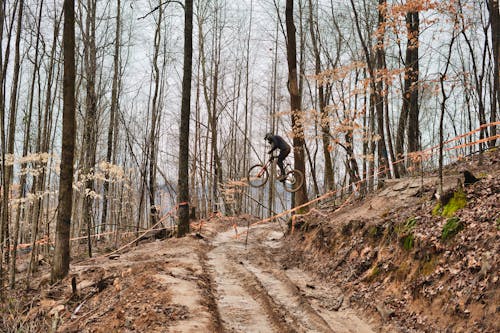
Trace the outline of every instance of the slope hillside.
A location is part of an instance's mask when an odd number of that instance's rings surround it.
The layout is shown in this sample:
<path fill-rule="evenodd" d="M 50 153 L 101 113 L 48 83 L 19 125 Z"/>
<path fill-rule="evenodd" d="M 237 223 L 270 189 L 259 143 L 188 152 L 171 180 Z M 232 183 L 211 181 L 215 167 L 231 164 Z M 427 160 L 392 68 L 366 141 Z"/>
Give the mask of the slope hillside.
<path fill-rule="evenodd" d="M 466 186 L 442 209 L 438 209 L 433 195 L 437 179 L 435 175 L 387 181 L 384 188 L 368 197 L 351 202 L 338 202 L 342 208 L 312 208 L 308 214 L 297 216 L 295 228 L 290 230 L 282 220 L 259 224 L 256 218 L 251 216 L 219 217 L 193 224 L 193 233 L 187 237 L 143 242 L 110 256 L 102 253 L 91 259 L 73 260 L 69 277 L 54 285 L 48 285 L 49 265 L 44 266 L 30 283 L 33 289 L 13 291 L 0 309 L 0 332 L 277 332 L 330 332 L 353 333 L 393 332 L 500 332 L 498 317 L 500 298 L 498 284 L 500 220 L 500 155 L 497 151 L 484 154 L 481 165 L 475 156 L 446 169 L 446 186 L 453 191 L 465 168 L 481 179 Z M 464 207 L 452 213 L 460 204 Z"/>
<path fill-rule="evenodd" d="M 439 207 L 434 195 L 438 178 L 432 174 L 417 178 L 408 178 L 397 181 L 388 181 L 383 189 L 372 195 L 338 210 L 314 210 L 298 219 L 292 241 L 286 243 L 288 265 L 313 271 L 333 285 L 340 286 L 351 304 L 371 315 L 385 331 L 406 332 L 500 332 L 499 310 L 500 296 L 499 288 L 500 218 L 500 152 L 497 150 L 463 160 L 446 168 L 444 184 L 448 189 L 448 205 Z M 464 181 L 463 170 L 468 170 L 480 180 L 471 184 L 467 184 L 461 189 L 456 179 Z"/>

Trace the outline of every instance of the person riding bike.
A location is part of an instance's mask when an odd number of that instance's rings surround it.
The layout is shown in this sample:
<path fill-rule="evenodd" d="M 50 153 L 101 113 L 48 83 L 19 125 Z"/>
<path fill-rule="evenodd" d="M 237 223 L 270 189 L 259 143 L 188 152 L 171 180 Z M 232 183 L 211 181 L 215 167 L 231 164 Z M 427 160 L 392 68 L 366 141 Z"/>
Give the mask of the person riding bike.
<path fill-rule="evenodd" d="M 264 138 L 266 140 L 271 144 L 271 148 L 268 152 L 268 154 L 272 154 L 276 149 L 279 149 L 279 154 L 277 160 L 277 164 L 280 169 L 281 173 L 277 180 L 284 181 L 286 177 L 286 175 L 283 162 L 285 158 L 290 154 L 291 148 L 289 144 L 280 136 L 272 133 L 267 133 Z"/>

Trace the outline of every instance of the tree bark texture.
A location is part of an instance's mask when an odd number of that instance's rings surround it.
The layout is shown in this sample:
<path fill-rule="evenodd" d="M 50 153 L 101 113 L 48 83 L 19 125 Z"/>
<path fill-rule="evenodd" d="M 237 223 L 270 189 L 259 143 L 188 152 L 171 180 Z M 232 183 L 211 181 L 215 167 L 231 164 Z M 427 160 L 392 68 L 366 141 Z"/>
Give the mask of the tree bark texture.
<path fill-rule="evenodd" d="M 63 50 L 64 54 L 63 101 L 63 129 L 59 194 L 58 200 L 59 204 L 56 228 L 56 245 L 51 275 L 53 281 L 59 280 L 65 277 L 69 271 L 70 255 L 70 232 L 73 189 L 72 190 L 73 176 L 73 168 L 75 141 L 76 126 L 75 117 L 75 75 L 76 71 L 75 64 L 75 19 L 74 0 L 64 0 L 64 7 Z"/>
<path fill-rule="evenodd" d="M 189 166 L 189 134 L 190 112 L 191 90 L 192 66 L 192 59 L 193 47 L 192 42 L 193 20 L 193 0 L 185 0 L 185 19 L 184 42 L 184 61 L 183 70 L 182 93 L 181 116 L 181 121 L 179 138 L 179 156 L 178 187 L 179 191 L 178 198 L 178 219 L 179 217 L 178 234 L 179 238 L 189 232 Z"/>
<path fill-rule="evenodd" d="M 299 90 L 297 74 L 296 43 L 296 30 L 294 22 L 293 0 L 287 0 L 286 5 L 285 14 L 287 42 L 288 85 L 290 96 L 291 116 L 293 136 L 293 144 L 295 168 L 303 172 L 306 176 L 305 168 L 305 151 L 304 147 L 305 143 L 304 137 L 303 120 L 301 106 L 301 98 Z M 307 177 L 305 176 L 304 183 L 300 189 L 295 194 L 294 206 L 300 206 L 308 201 L 306 181 Z"/>

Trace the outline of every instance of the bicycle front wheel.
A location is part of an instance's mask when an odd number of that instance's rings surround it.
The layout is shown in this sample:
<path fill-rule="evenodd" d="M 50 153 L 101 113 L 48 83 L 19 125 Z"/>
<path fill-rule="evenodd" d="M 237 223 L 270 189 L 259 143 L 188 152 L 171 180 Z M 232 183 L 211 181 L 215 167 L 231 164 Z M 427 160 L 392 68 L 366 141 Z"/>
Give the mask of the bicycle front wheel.
<path fill-rule="evenodd" d="M 265 185 L 269 177 L 269 173 L 267 169 L 262 165 L 260 164 L 256 164 L 250 168 L 247 175 L 247 179 L 250 186 L 255 187 L 261 187 Z"/>
<path fill-rule="evenodd" d="M 291 192 L 292 193 L 298 191 L 303 184 L 304 180 L 304 176 L 302 172 L 299 170 L 295 169 L 288 172 L 287 172 L 285 181 L 283 182 L 284 188 L 287 192 Z"/>

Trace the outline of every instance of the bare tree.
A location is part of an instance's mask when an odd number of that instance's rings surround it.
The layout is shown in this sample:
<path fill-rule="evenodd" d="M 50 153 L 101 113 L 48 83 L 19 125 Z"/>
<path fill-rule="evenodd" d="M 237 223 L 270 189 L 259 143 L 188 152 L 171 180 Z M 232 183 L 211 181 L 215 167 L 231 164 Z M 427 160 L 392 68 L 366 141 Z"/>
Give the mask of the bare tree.
<path fill-rule="evenodd" d="M 493 55 L 494 66 L 493 73 L 493 78 L 494 82 L 493 89 L 493 94 L 491 97 L 491 112 L 490 119 L 491 123 L 496 122 L 500 106 L 500 9 L 498 0 L 490 0 L 489 5 L 491 28 Z M 497 126 L 493 126 L 491 129 L 491 136 L 495 136 L 497 132 Z M 495 146 L 496 140 L 490 141 L 490 146 Z"/>
<path fill-rule="evenodd" d="M 115 129 L 119 103 L 119 97 L 120 57 L 121 23 L 121 0 L 116 0 L 116 28 L 114 45 L 113 66 L 113 76 L 111 96 L 110 116 L 107 139 L 107 145 L 106 162 L 110 164 L 112 159 L 114 136 L 117 136 Z M 108 201 L 109 181 L 105 181 L 103 187 L 103 202 L 101 222 L 101 232 L 105 232 L 106 228 L 108 213 Z M 106 173 L 107 179 L 110 173 Z"/>
<path fill-rule="evenodd" d="M 419 63 L 419 11 L 409 10 L 406 14 L 407 40 L 405 60 L 405 71 L 402 101 L 402 105 L 397 132 L 396 145 L 396 153 L 398 158 L 402 158 L 404 151 L 404 135 L 406 130 L 408 141 L 408 152 L 413 152 L 419 150 L 419 125 L 418 118 L 419 114 L 418 97 Z M 400 171 L 404 173 L 404 164 L 400 163 L 399 166 Z"/>
<path fill-rule="evenodd" d="M 286 0 L 285 16 L 287 43 L 286 47 L 287 51 L 288 77 L 288 87 L 290 95 L 291 117 L 293 136 L 293 141 L 295 168 L 302 172 L 305 176 L 305 155 L 304 146 L 305 146 L 302 109 L 301 104 L 301 98 L 299 90 L 297 74 L 296 39 L 296 30 L 294 20 L 293 0 Z M 304 178 L 304 183 L 300 189 L 295 194 L 295 206 L 300 206 L 308 201 L 306 183 Z"/>
<path fill-rule="evenodd" d="M 87 232 L 88 256 L 92 257 L 91 235 L 92 225 L 94 193 L 94 169 L 96 162 L 97 136 L 97 131 L 98 127 L 97 122 L 97 109 L 98 97 L 96 91 L 97 69 L 96 29 L 96 0 L 87 0 L 86 7 L 87 12 L 85 26 L 83 30 L 84 52 L 84 60 L 86 84 L 86 90 L 85 103 L 86 111 L 84 123 L 84 140 L 83 155 L 84 153 L 83 166 L 84 164 L 82 175 L 84 178 L 85 188 L 83 202 L 84 207 L 83 212 L 83 222 Z"/>
<path fill-rule="evenodd" d="M 450 66 L 451 59 L 453 46 L 456 39 L 455 31 L 453 31 L 451 40 L 449 44 L 448 52 L 445 61 L 445 65 L 444 72 L 440 73 L 439 80 L 442 99 L 440 105 L 441 108 L 439 126 L 439 164 L 438 168 L 439 180 L 439 186 L 438 191 L 439 195 L 443 195 L 443 153 L 444 131 L 444 117 L 446 109 L 446 102 L 450 95 L 446 93 L 445 82 L 447 78 L 447 74 Z"/>
<path fill-rule="evenodd" d="M 158 11 L 159 13 L 158 20 L 155 32 L 154 42 L 153 69 L 154 67 L 153 73 L 154 81 L 153 98 L 151 104 L 151 122 L 148 145 L 149 157 L 148 156 L 149 174 L 148 192 L 149 196 L 150 212 L 149 221 L 150 225 L 156 224 L 157 217 L 156 198 L 156 174 L 157 166 L 156 168 L 157 156 L 157 130 L 159 115 L 159 103 L 160 77 L 161 75 L 158 60 L 160 52 L 161 40 L 161 25 L 163 17 L 163 7 L 160 6 Z"/>
<path fill-rule="evenodd" d="M 75 118 L 75 76 L 76 71 L 75 58 L 75 17 L 74 0 L 64 0 L 64 17 L 63 40 L 64 57 L 63 116 L 63 128 L 59 196 L 59 206 L 57 218 L 55 248 L 54 258 L 51 275 L 53 281 L 61 279 L 65 277 L 69 271 L 70 255 L 70 232 L 72 205 L 73 166 L 75 142 L 76 123 Z"/>
<path fill-rule="evenodd" d="M 1 175 L 2 193 L 0 221 L 0 298 L 3 298 L 4 272 L 3 264 L 4 262 L 4 231 L 8 223 L 8 199 L 9 191 L 7 185 L 8 181 L 6 176 L 6 150 L 5 115 L 4 86 L 5 74 L 3 63 L 3 43 L 0 43 L 0 128 L 1 162 Z M 0 40 L 3 41 L 4 33 L 5 9 L 5 3 L 3 0 L 0 4 Z"/>
<path fill-rule="evenodd" d="M 14 154 L 14 143 L 16 134 L 17 106 L 18 91 L 19 87 L 20 65 L 20 44 L 22 32 L 22 25 L 24 6 L 24 1 L 21 0 L 19 4 L 18 11 L 15 47 L 13 80 L 11 90 L 9 113 L 9 128 L 7 140 L 7 152 L 13 156 Z M 6 181 L 5 186 L 10 189 L 13 178 L 13 165 L 11 165 L 6 168 Z M 4 229 L 7 250 L 10 248 L 9 225 Z M 10 286 L 13 287 L 13 272 L 11 264 L 11 277 Z M 9 259 L 9 252 L 6 252 L 7 262 Z M 15 265 L 15 259 L 13 259 L 13 265 Z M 12 252 L 15 258 L 15 251 Z"/>
<path fill-rule="evenodd" d="M 186 0 L 184 10 L 185 16 L 184 43 L 184 59 L 183 72 L 182 93 L 181 116 L 181 120 L 179 140 L 179 159 L 178 182 L 179 195 L 178 196 L 179 205 L 178 210 L 179 221 L 178 230 L 178 237 L 182 237 L 189 232 L 189 185 L 188 181 L 189 177 L 189 133 L 190 113 L 191 91 L 192 65 L 192 58 L 193 46 L 192 42 L 193 26 L 193 0 Z"/>
<path fill-rule="evenodd" d="M 334 173 L 332 160 L 330 152 L 330 126 L 329 115 L 326 109 L 327 97 L 325 94 L 323 83 L 319 82 L 317 85 L 319 104 L 320 114 L 320 124 L 322 136 L 322 145 L 325 163 L 324 168 L 324 176 L 327 190 L 333 189 L 334 185 Z M 309 26 L 315 62 L 315 73 L 318 77 L 322 71 L 321 55 L 319 36 L 318 22 L 316 25 L 314 21 L 312 0 L 308 0 L 309 4 Z"/>
<path fill-rule="evenodd" d="M 355 19 L 355 24 L 358 36 L 360 40 L 366 63 L 370 80 L 370 85 L 372 89 L 372 93 L 369 100 L 375 109 L 378 139 L 377 144 L 377 152 L 379 164 L 379 168 L 382 168 L 380 173 L 381 177 L 385 177 L 386 175 L 390 175 L 389 168 L 389 163 L 384 130 L 384 117 L 383 78 L 380 73 L 385 67 L 383 40 L 384 38 L 384 12 L 386 9 L 386 0 L 378 0 L 378 6 L 379 10 L 378 15 L 378 23 L 379 29 L 377 39 L 375 61 L 372 60 L 372 55 L 370 51 L 368 43 L 363 36 L 360 25 L 360 20 L 358 12 L 353 0 L 350 0 Z"/>

